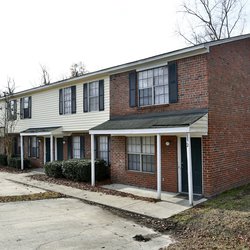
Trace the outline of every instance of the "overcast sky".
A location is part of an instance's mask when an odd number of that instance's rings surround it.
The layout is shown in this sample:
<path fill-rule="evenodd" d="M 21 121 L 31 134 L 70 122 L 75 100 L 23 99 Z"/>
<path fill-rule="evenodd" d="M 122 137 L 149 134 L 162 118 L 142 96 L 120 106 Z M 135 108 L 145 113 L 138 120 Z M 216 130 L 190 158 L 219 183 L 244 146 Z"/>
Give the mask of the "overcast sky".
<path fill-rule="evenodd" d="M 0 45 L 0 89 L 6 86 L 8 76 L 15 79 L 17 91 L 39 85 L 41 72 L 39 64 L 46 65 L 53 82 L 59 80 L 64 76 L 70 74 L 69 69 L 72 63 L 82 61 L 86 64 L 88 72 L 162 53 L 187 46 L 183 39 L 176 35 L 177 13 L 181 0 L 73 0 L 0 0 L 0 30 L 1 34 Z M 249 3 L 246 12 L 250 13 Z M 249 32 L 249 23 L 245 32 Z M 179 24 L 183 25 L 179 19 Z"/>

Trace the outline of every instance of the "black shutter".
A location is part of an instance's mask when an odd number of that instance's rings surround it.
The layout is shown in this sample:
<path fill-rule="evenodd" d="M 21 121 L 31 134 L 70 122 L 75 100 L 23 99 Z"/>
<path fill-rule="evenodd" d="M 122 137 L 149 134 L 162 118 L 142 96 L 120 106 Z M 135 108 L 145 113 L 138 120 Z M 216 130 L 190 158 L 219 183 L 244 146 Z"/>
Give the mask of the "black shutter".
<path fill-rule="evenodd" d="M 95 159 L 98 159 L 99 157 L 99 145 L 98 140 L 99 142 L 99 136 L 95 136 L 94 145 Z"/>
<path fill-rule="evenodd" d="M 71 112 L 72 114 L 76 113 L 76 86 L 72 86 L 71 89 Z"/>
<path fill-rule="evenodd" d="M 63 113 L 63 89 L 59 89 L 59 114 L 62 115 Z"/>
<path fill-rule="evenodd" d="M 39 139 L 40 138 L 36 137 L 36 148 L 37 146 L 36 151 L 36 158 L 39 158 L 40 149 L 39 146 Z"/>
<path fill-rule="evenodd" d="M 28 137 L 28 157 L 31 157 L 31 137 Z"/>
<path fill-rule="evenodd" d="M 68 142 L 68 159 L 72 159 L 72 137 L 68 137 L 67 144 Z"/>
<path fill-rule="evenodd" d="M 170 62 L 168 65 L 169 83 L 169 101 L 170 103 L 174 103 L 178 102 L 178 87 L 177 70 L 177 63 L 175 62 Z"/>
<path fill-rule="evenodd" d="M 88 84 L 84 84 L 83 87 L 83 100 L 84 98 L 83 102 L 84 106 L 83 108 L 84 112 L 88 112 Z"/>
<path fill-rule="evenodd" d="M 31 108 L 32 104 L 32 98 L 33 97 L 29 96 L 28 101 L 28 111 L 29 113 L 28 118 L 31 118 L 32 106 Z"/>
<path fill-rule="evenodd" d="M 104 109 L 104 80 L 99 80 L 99 111 L 103 111 Z"/>
<path fill-rule="evenodd" d="M 7 116 L 7 120 L 12 120 L 13 119 L 11 115 L 11 104 L 9 100 L 6 104 Z"/>
<path fill-rule="evenodd" d="M 84 158 L 85 154 L 84 141 L 84 136 L 80 136 L 80 158 Z"/>
<path fill-rule="evenodd" d="M 17 100 L 14 100 L 14 113 L 13 111 L 14 115 L 13 119 L 16 120 L 17 118 Z"/>
<path fill-rule="evenodd" d="M 136 105 L 136 89 L 137 73 L 135 72 L 131 72 L 129 75 L 129 103 L 130 107 L 135 107 Z"/>
<path fill-rule="evenodd" d="M 24 119 L 24 109 L 23 98 L 20 98 L 20 118 L 23 119 Z"/>

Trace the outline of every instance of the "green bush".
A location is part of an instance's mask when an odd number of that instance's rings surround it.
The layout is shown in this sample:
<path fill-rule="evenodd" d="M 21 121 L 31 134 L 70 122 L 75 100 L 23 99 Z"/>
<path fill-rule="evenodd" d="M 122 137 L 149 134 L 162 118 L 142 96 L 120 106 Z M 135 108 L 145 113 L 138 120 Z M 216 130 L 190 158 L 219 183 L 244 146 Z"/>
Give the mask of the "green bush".
<path fill-rule="evenodd" d="M 19 157 L 12 157 L 8 159 L 8 166 L 11 167 L 18 169 L 21 169 L 21 158 Z M 24 159 L 24 169 L 30 168 L 30 160 L 28 159 Z"/>
<path fill-rule="evenodd" d="M 7 156 L 3 154 L 0 154 L 0 165 L 5 166 L 7 165 Z"/>
<path fill-rule="evenodd" d="M 63 174 L 66 179 L 69 179 L 75 181 L 90 182 L 91 178 L 91 161 L 86 159 L 82 160 L 83 159 L 79 160 L 71 160 L 65 161 L 64 160 L 62 170 L 63 168 Z M 109 168 L 104 160 L 97 160 L 95 163 L 95 172 L 96 180 L 99 181 L 106 179 L 109 177 Z"/>
<path fill-rule="evenodd" d="M 54 161 L 52 162 L 47 162 L 45 165 L 45 171 L 46 175 L 48 175 L 50 177 L 59 178 L 63 177 L 62 170 L 62 163 L 64 162 L 60 161 Z"/>

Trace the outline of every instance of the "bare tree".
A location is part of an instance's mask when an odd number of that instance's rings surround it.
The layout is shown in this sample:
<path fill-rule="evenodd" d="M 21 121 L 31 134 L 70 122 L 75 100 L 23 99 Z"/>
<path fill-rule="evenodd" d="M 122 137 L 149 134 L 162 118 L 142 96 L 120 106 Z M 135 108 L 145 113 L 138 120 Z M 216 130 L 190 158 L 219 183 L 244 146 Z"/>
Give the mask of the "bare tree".
<path fill-rule="evenodd" d="M 41 81 L 42 85 L 46 85 L 50 84 L 51 81 L 49 73 L 46 66 L 45 65 L 41 65 L 40 63 L 41 71 Z"/>
<path fill-rule="evenodd" d="M 9 160 L 10 156 L 11 157 L 13 149 L 13 133 L 15 132 L 15 128 L 18 121 L 17 110 L 17 100 L 13 100 L 13 96 L 15 89 L 15 83 L 14 79 L 8 78 L 7 81 L 7 85 L 5 89 L 1 91 L 0 110 L 0 117 L 1 137 L 3 138 L 4 150 Z"/>
<path fill-rule="evenodd" d="M 244 13 L 244 8 L 247 2 L 242 2 L 245 0 L 184 0 L 183 3 L 181 13 L 185 14 L 184 15 L 184 21 L 188 26 L 184 33 L 183 28 L 178 28 L 178 34 L 182 37 L 189 43 L 193 45 L 210 41 L 219 40 L 224 38 L 228 38 L 232 36 L 239 35 L 243 33 L 245 24 Z M 183 25 L 183 26 L 185 30 L 186 25 Z"/>
<path fill-rule="evenodd" d="M 86 67 L 85 67 L 84 63 L 80 61 L 81 62 L 75 63 L 73 63 L 70 68 L 71 76 L 71 77 L 75 77 L 83 75 L 87 73 Z"/>

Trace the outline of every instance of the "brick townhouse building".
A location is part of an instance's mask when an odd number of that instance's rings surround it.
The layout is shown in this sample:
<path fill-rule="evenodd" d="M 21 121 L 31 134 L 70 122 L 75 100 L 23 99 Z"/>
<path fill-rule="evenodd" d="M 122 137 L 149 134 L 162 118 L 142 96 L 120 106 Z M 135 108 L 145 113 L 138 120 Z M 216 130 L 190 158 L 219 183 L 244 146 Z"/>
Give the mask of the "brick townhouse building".
<path fill-rule="evenodd" d="M 29 157 L 34 165 L 42 165 L 48 161 L 72 158 L 92 158 L 102 158 L 110 163 L 111 180 L 115 182 L 156 189 L 158 199 L 163 191 L 188 193 L 191 204 L 193 193 L 208 197 L 250 181 L 250 65 L 250 34 L 240 36 L 198 45 L 178 50 L 87 74 L 82 76 L 27 90 L 14 94 L 11 113 L 19 113 L 15 134 L 15 154 L 21 154 L 21 158 Z M 95 185 L 94 170 L 92 163 L 92 185 Z"/>

